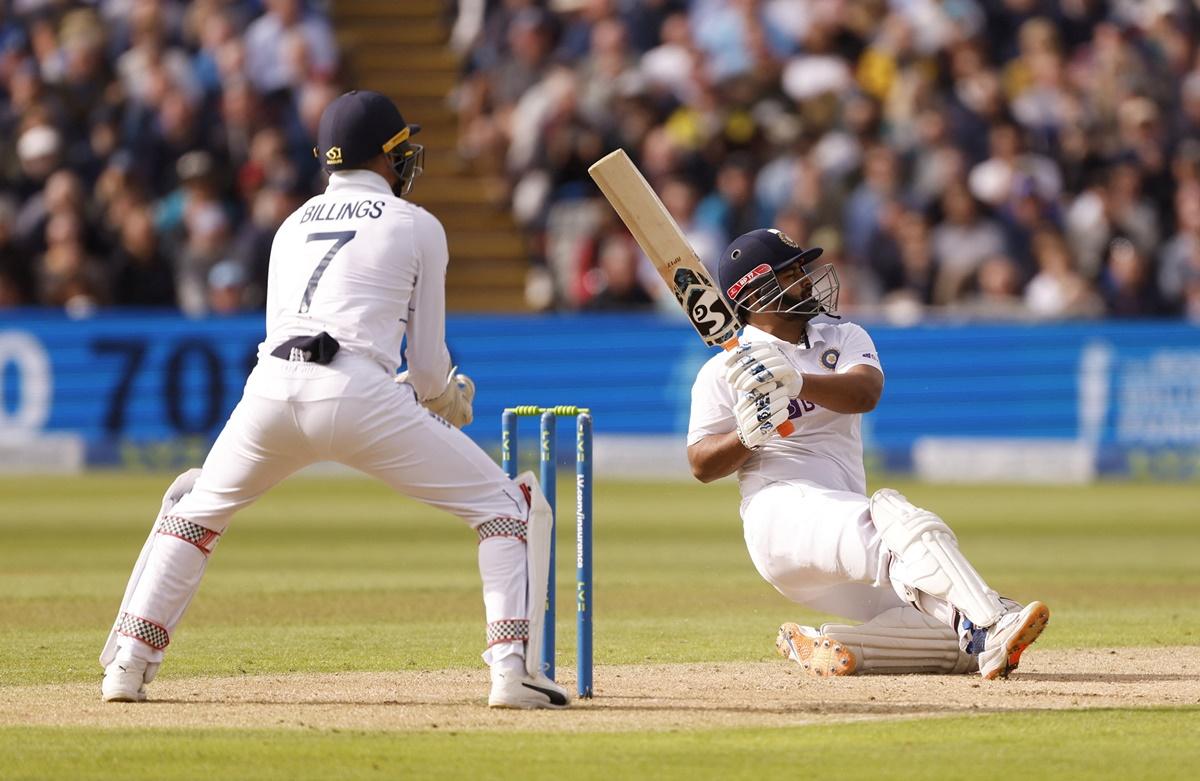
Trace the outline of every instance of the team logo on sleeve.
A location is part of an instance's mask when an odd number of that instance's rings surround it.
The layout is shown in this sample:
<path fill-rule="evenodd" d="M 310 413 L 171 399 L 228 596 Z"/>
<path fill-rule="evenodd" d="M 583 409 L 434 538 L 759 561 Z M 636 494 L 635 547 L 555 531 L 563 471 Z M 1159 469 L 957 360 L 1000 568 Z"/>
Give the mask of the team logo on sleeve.
<path fill-rule="evenodd" d="M 833 371 L 836 367 L 841 354 L 837 349 L 831 348 L 826 350 L 821 354 L 820 359 L 821 364 L 826 368 Z"/>

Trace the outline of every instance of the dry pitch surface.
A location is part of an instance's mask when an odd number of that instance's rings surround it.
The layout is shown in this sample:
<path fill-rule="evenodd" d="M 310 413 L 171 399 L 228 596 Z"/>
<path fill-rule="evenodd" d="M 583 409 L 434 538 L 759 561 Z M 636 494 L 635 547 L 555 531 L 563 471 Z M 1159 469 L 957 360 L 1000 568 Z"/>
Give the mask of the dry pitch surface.
<path fill-rule="evenodd" d="M 0 687 L 0 726 L 175 727 L 229 727 L 406 731 L 516 728 L 543 731 L 656 731 L 724 727 L 778 727 L 810 723 L 1021 710 L 1044 710 L 1195 705 L 1200 703 L 1200 647 L 1167 647 L 1031 651 L 1009 681 L 985 682 L 974 676 L 903 676 L 814 679 L 784 660 L 770 662 L 603 666 L 596 669 L 597 698 L 561 712 L 492 711 L 485 707 L 487 677 L 484 669 L 413 672 L 273 675 L 160 680 L 150 688 L 154 701 L 137 705 L 100 703 L 98 683 Z"/>

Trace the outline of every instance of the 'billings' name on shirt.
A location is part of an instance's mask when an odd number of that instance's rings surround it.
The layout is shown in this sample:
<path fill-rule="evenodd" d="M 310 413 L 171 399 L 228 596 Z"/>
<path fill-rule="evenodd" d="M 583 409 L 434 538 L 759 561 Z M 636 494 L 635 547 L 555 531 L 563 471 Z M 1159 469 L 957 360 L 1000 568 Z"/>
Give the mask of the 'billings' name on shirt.
<path fill-rule="evenodd" d="M 354 218 L 369 218 L 374 219 L 381 216 L 384 205 L 383 201 L 362 200 L 348 203 L 332 203 L 326 202 L 308 206 L 303 213 L 300 223 L 323 221 L 336 221 Z"/>

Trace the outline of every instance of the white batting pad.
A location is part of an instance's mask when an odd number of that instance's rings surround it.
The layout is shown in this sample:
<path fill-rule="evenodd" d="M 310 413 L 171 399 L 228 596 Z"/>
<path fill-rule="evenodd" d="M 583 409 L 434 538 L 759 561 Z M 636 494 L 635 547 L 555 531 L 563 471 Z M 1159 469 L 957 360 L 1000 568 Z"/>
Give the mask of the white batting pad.
<path fill-rule="evenodd" d="M 978 667 L 977 658 L 960 651 L 957 635 L 951 628 L 911 607 L 899 607 L 885 611 L 868 622 L 856 626 L 828 623 L 820 626 L 819 633 L 849 648 L 857 660 L 856 674 L 904 674 L 927 673 L 956 674 L 976 671 Z"/>
<path fill-rule="evenodd" d="M 531 678 L 544 674 L 541 661 L 541 654 L 550 565 L 549 559 L 553 520 L 552 509 L 547 501 L 533 472 L 527 470 L 517 477 L 518 484 L 528 487 L 531 502 L 526 535 L 527 544 L 528 602 L 527 612 L 529 634 L 525 654 L 526 669 Z"/>
<path fill-rule="evenodd" d="M 961 612 L 977 626 L 984 627 L 992 625 L 1005 610 L 996 592 L 989 588 L 982 578 L 962 554 L 952 531 L 936 514 L 913 505 L 895 489 L 881 489 L 872 496 L 870 502 L 871 516 L 885 546 L 896 556 L 889 573 L 893 583 L 907 590 L 916 590 L 944 600 Z M 901 593 L 902 597 L 915 602 L 915 594 Z"/>

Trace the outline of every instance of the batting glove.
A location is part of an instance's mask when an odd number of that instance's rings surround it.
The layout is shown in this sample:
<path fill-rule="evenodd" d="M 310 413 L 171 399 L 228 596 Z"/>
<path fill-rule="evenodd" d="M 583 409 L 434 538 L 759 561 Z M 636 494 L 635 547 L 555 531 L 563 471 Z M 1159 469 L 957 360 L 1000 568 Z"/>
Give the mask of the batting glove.
<path fill-rule="evenodd" d="M 775 434 L 776 428 L 788 419 L 790 397 L 784 388 L 777 387 L 766 392 L 750 391 L 742 395 L 734 409 L 739 439 L 746 448 L 752 450 L 757 449 Z"/>
<path fill-rule="evenodd" d="M 730 351 L 725 358 L 725 376 L 730 385 L 737 391 L 743 393 L 753 391 L 764 393 L 777 388 L 785 388 L 789 397 L 799 396 L 804 381 L 775 342 L 746 342 Z"/>

